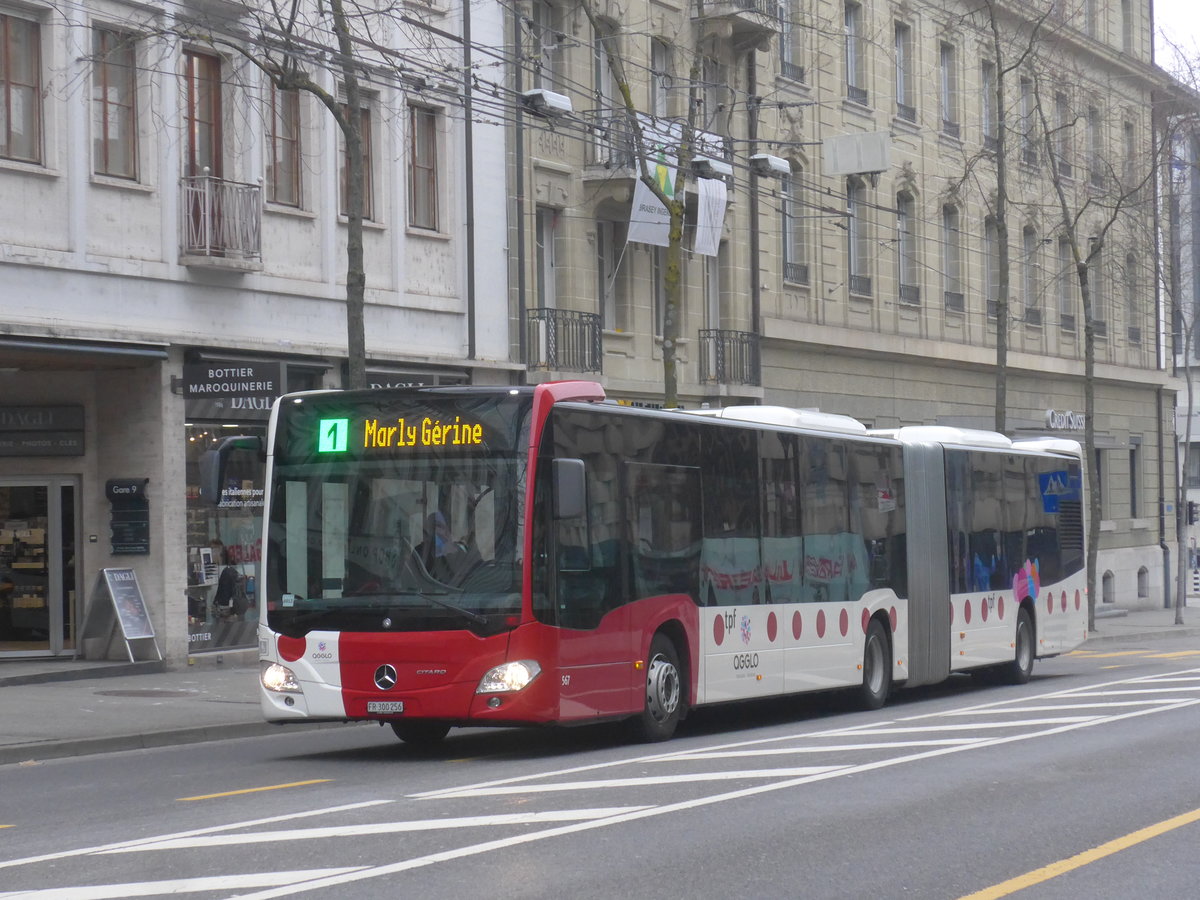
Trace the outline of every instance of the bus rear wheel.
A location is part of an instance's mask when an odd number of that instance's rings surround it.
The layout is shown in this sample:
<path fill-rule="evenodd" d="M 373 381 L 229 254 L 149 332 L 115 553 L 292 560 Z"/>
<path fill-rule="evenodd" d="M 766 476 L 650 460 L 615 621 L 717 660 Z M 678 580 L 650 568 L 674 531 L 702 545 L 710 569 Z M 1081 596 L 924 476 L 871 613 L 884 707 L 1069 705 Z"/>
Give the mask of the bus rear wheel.
<path fill-rule="evenodd" d="M 450 729 L 450 725 L 435 721 L 423 720 L 394 721 L 390 724 L 396 737 L 408 744 L 416 746 L 430 746 L 438 743 L 446 737 Z"/>
<path fill-rule="evenodd" d="M 862 672 L 863 681 L 859 691 L 859 704 L 863 709 L 874 710 L 881 708 L 885 703 L 891 687 L 891 670 L 889 644 L 884 628 L 877 619 L 871 619 L 865 638 Z"/>
<path fill-rule="evenodd" d="M 654 742 L 666 740 L 672 737 L 682 717 L 683 707 L 683 683 L 678 655 L 675 645 L 665 634 L 656 634 L 651 643 L 647 668 L 644 712 L 634 721 L 636 737 L 646 742 Z"/>

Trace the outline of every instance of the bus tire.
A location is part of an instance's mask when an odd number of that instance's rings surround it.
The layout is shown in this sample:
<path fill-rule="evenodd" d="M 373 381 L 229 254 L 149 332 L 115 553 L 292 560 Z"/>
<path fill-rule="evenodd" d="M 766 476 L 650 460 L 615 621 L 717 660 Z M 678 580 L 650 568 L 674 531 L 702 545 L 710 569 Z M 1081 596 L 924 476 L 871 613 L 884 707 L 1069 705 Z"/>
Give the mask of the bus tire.
<path fill-rule="evenodd" d="M 646 673 L 645 703 L 642 713 L 634 721 L 636 737 L 645 742 L 663 741 L 672 737 L 681 719 L 684 706 L 682 673 L 677 650 L 674 644 L 665 634 L 660 633 L 655 635 L 651 643 Z"/>
<path fill-rule="evenodd" d="M 882 707 L 886 701 L 891 687 L 891 657 L 889 640 L 884 628 L 878 619 L 872 619 L 865 636 L 863 664 L 862 668 L 863 680 L 859 692 L 859 705 L 865 710 L 876 710 Z"/>
<path fill-rule="evenodd" d="M 1000 668 L 999 673 L 1005 683 L 1016 685 L 1026 684 L 1030 679 L 1035 659 L 1035 635 L 1033 623 L 1029 611 L 1023 607 L 1018 611 L 1015 635 L 1015 648 L 1014 659 Z"/>
<path fill-rule="evenodd" d="M 416 746 L 427 747 L 438 743 L 446 737 L 450 729 L 450 725 L 441 722 L 430 720 L 409 720 L 392 722 L 391 727 L 396 737 L 408 744 Z"/>

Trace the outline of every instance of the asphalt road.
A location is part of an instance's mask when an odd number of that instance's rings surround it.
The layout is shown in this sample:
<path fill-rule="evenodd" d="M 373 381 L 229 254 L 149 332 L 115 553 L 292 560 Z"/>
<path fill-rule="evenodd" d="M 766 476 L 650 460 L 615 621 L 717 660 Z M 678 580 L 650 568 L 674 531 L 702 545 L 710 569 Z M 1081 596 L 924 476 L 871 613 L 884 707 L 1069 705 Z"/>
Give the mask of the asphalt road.
<path fill-rule="evenodd" d="M 669 744 L 629 745 L 619 728 L 456 732 L 435 752 L 420 753 L 396 741 L 389 730 L 367 725 L 0 767 L 0 896 L 77 899 L 181 894 L 197 897 L 627 897 L 920 897 L 1008 896 L 1020 888 L 1022 898 L 1195 896 L 1199 872 L 1192 848 L 1200 837 L 1200 716 L 1200 652 L 1185 642 L 1160 641 L 1149 647 L 1119 647 L 1039 662 L 1033 682 L 1023 687 L 985 687 L 968 678 L 901 694 L 878 713 L 854 712 L 837 696 L 723 708 L 696 714 Z"/>

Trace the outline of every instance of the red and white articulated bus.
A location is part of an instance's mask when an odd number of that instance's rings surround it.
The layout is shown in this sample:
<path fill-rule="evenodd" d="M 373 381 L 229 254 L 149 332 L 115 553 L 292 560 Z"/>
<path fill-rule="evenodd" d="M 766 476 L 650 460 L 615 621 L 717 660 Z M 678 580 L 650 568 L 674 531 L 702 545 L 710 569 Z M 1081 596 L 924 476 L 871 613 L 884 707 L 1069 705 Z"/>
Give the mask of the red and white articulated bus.
<path fill-rule="evenodd" d="M 292 394 L 278 399 L 270 421 L 260 603 L 261 702 L 267 720 L 379 720 L 407 742 L 437 742 L 454 726 L 562 724 L 628 719 L 643 740 L 668 739 L 689 710 L 702 705 L 827 689 L 851 689 L 868 709 L 882 706 L 893 686 L 934 683 L 960 671 L 988 673 L 1018 684 L 1028 680 L 1035 658 L 1067 652 L 1087 638 L 1082 472 L 1079 444 L 1062 440 L 1013 441 L 998 434 L 927 426 L 876 433 L 845 417 L 765 406 L 691 412 L 640 409 L 614 404 L 594 382 L 559 382 L 530 387 L 448 387 Z M 208 469 L 219 478 L 223 448 Z"/>

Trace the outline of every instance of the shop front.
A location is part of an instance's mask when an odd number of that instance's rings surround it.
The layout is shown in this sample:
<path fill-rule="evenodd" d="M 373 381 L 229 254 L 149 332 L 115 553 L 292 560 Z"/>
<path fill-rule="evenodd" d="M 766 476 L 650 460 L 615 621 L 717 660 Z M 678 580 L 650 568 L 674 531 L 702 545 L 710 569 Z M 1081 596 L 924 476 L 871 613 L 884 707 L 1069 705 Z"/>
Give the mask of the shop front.
<path fill-rule="evenodd" d="M 255 453 L 237 453 L 231 457 L 218 504 L 200 496 L 200 458 L 228 435 L 258 436 L 265 446 L 270 409 L 275 398 L 284 392 L 319 389 L 327 366 L 322 361 L 256 358 L 207 352 L 190 352 L 185 358 L 182 381 L 185 404 L 186 526 L 187 542 L 187 607 L 189 652 L 251 647 L 256 643 L 259 573 L 265 482 L 265 460 Z"/>
<path fill-rule="evenodd" d="M 50 476 L 31 478 L 0 477 L 0 657 L 73 655 L 77 645 L 76 599 L 78 595 L 76 563 L 79 482 L 76 476 Z"/>

